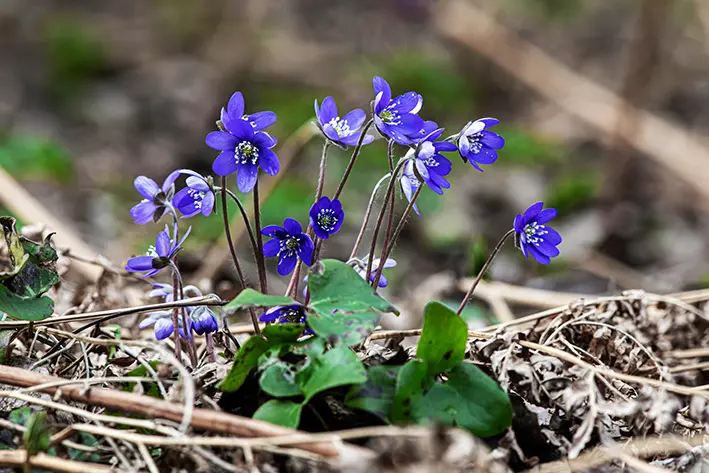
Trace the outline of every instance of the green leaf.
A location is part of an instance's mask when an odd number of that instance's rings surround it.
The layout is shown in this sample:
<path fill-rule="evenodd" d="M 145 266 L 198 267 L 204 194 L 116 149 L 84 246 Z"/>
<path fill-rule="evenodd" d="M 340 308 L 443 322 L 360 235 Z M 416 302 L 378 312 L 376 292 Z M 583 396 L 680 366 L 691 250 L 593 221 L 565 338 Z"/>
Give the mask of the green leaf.
<path fill-rule="evenodd" d="M 302 405 L 291 401 L 277 400 L 270 400 L 264 404 L 253 414 L 253 419 L 265 421 L 278 425 L 291 428 L 297 428 L 300 420 Z"/>
<path fill-rule="evenodd" d="M 330 350 L 323 355 L 314 359 L 308 368 L 308 372 L 304 373 L 303 380 L 301 387 L 306 399 L 306 404 L 314 396 L 321 392 L 334 387 L 352 384 L 360 384 L 366 382 L 367 378 L 366 372 L 364 366 L 355 353 L 346 347 L 337 347 Z"/>
<path fill-rule="evenodd" d="M 46 423 L 47 412 L 43 411 L 33 412 L 27 424 L 23 437 L 25 447 L 30 455 L 34 455 L 40 452 L 44 452 L 49 448 L 50 442 L 50 435 Z"/>
<path fill-rule="evenodd" d="M 321 313 L 319 312 L 308 315 L 308 324 L 313 331 L 332 345 L 352 346 L 360 343 L 368 337 L 375 329 L 379 322 L 381 315 L 375 312 L 369 312 L 343 313 L 338 309 L 333 309 L 333 311 Z"/>
<path fill-rule="evenodd" d="M 436 384 L 416 407 L 414 416 L 418 421 L 427 420 L 452 425 L 457 425 L 468 430 L 475 435 L 481 437 L 489 437 L 503 432 L 512 422 L 512 408 L 508 396 L 494 381 L 472 363 L 462 362 L 449 372 L 448 382 L 444 385 Z"/>
<path fill-rule="evenodd" d="M 254 335 L 243 344 L 235 357 L 233 365 L 227 376 L 219 383 L 218 388 L 225 392 L 232 392 L 237 390 L 243 383 L 250 372 L 258 363 L 259 358 L 269 347 L 269 343 L 260 336 Z"/>
<path fill-rule="evenodd" d="M 354 385 L 349 391 L 345 399 L 345 406 L 363 410 L 373 413 L 386 421 L 389 417 L 396 390 L 397 375 L 400 367 L 396 366 L 372 366 L 367 369 L 367 380 L 364 384 Z"/>
<path fill-rule="evenodd" d="M 397 377 L 395 397 L 391 412 L 391 420 L 396 423 L 410 421 L 413 417 L 414 409 L 422 400 L 426 392 L 434 382 L 433 378 L 428 374 L 429 372 L 427 365 L 424 361 L 414 359 L 409 361 L 404 365 L 400 369 Z"/>
<path fill-rule="evenodd" d="M 302 324 L 287 323 L 285 324 L 271 324 L 263 329 L 263 336 L 270 342 L 274 343 L 295 342 L 303 333 L 306 327 Z"/>
<path fill-rule="evenodd" d="M 98 462 L 100 459 L 100 455 L 95 452 L 88 452 L 67 446 L 67 451 L 69 458 L 76 461 L 93 462 Z M 80 444 L 84 445 L 91 448 L 95 448 L 98 447 L 98 442 L 95 436 L 86 432 L 78 432 L 79 440 Z"/>
<path fill-rule="evenodd" d="M 29 420 L 32 414 L 32 411 L 30 407 L 23 407 L 21 408 L 17 408 L 10 412 L 9 417 L 9 421 L 15 424 L 25 426 Z"/>
<path fill-rule="evenodd" d="M 16 229 L 16 219 L 4 216 L 0 218 L 0 224 L 7 247 L 10 259 L 9 265 L 3 265 L 0 269 L 0 281 L 16 275 L 23 269 L 29 260 L 29 256 L 23 247 Z"/>
<path fill-rule="evenodd" d="M 296 369 L 292 365 L 281 362 L 270 366 L 262 373 L 259 383 L 262 390 L 273 397 L 289 397 L 298 395 L 302 393 L 300 386 L 296 383 Z"/>
<path fill-rule="evenodd" d="M 417 357 L 427 362 L 429 374 L 434 376 L 451 369 L 464 359 L 467 340 L 467 325 L 455 312 L 440 302 L 432 301 L 425 308 L 422 334 L 417 347 Z"/>
<path fill-rule="evenodd" d="M 326 259 L 315 264 L 309 274 L 308 286 L 311 294 L 312 306 L 318 313 L 329 312 L 333 309 L 338 309 L 343 313 L 365 311 L 373 309 L 385 313 L 391 312 L 398 315 L 399 311 L 387 301 L 374 293 L 373 288 L 358 275 L 352 267 L 340 261 L 332 259 Z"/>
<path fill-rule="evenodd" d="M 38 321 L 43 320 L 52 315 L 54 306 L 54 302 L 49 297 L 45 296 L 34 299 L 30 298 L 26 299 L 18 296 L 5 287 L 4 285 L 0 284 L 0 310 L 15 319 L 30 321 Z"/>
<path fill-rule="evenodd" d="M 261 307 L 266 308 L 287 305 L 298 304 L 298 302 L 291 298 L 283 296 L 265 295 L 250 288 L 246 288 L 235 298 L 224 307 L 224 310 L 229 311 L 237 311 L 251 307 Z"/>

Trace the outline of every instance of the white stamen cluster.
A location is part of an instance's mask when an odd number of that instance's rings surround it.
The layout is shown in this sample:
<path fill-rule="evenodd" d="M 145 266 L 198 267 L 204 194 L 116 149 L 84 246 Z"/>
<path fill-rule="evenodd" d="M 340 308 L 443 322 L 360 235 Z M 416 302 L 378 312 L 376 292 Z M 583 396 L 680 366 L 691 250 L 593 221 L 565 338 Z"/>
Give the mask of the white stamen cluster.
<path fill-rule="evenodd" d="M 337 133 L 339 137 L 346 137 L 351 135 L 356 132 L 351 129 L 348 122 L 338 117 L 331 119 L 328 123 Z"/>
<path fill-rule="evenodd" d="M 329 232 L 333 230 L 338 222 L 338 218 L 335 216 L 335 212 L 331 209 L 323 209 L 318 212 L 317 219 L 318 224 L 324 231 Z"/>
<path fill-rule="evenodd" d="M 189 188 L 187 192 L 194 202 L 195 209 L 201 209 L 202 205 L 202 201 L 204 198 L 206 194 L 206 192 L 202 192 L 198 190 L 193 188 Z"/>
<path fill-rule="evenodd" d="M 246 164 L 249 162 L 254 165 L 257 164 L 259 156 L 259 152 L 258 148 L 248 141 L 241 141 L 236 147 L 234 152 L 234 156 L 237 164 Z"/>
<path fill-rule="evenodd" d="M 157 252 L 156 248 L 154 245 L 150 245 L 146 253 L 147 256 L 157 257 L 159 256 Z"/>
<path fill-rule="evenodd" d="M 523 230 L 524 231 L 526 243 L 531 244 L 537 246 L 544 241 L 544 235 L 548 234 L 548 231 L 544 225 L 539 225 L 536 221 L 526 225 Z"/>

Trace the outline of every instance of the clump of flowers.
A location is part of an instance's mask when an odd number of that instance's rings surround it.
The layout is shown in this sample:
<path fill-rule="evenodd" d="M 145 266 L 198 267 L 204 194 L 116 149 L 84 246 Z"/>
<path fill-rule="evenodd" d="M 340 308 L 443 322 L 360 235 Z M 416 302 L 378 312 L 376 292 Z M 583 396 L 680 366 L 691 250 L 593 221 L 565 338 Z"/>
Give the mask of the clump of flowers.
<path fill-rule="evenodd" d="M 471 120 L 456 134 L 442 140 L 443 129 L 436 122 L 420 117 L 424 98 L 414 90 L 394 97 L 386 79 L 373 77 L 374 94 L 370 104 L 371 115 L 358 107 L 341 116 L 334 98 L 328 96 L 320 103 L 314 101 L 316 125 L 324 139 L 318 180 L 309 214 L 309 224 L 305 231 L 296 218 L 286 217 L 281 225 L 261 226 L 260 200 L 257 196 L 260 170 L 273 177 L 282 169 L 274 149 L 278 141 L 265 130 L 277 121 L 276 113 L 268 111 L 246 114 L 243 94 L 234 92 L 216 120 L 217 128 L 205 137 L 206 145 L 219 152 L 212 164 L 212 170 L 219 179 L 187 169 L 179 169 L 169 174 L 161 186 L 145 176 L 139 176 L 133 184 L 143 199 L 129 212 L 137 224 L 157 222 L 166 215 L 172 216 L 173 227 L 160 232 L 147 254 L 129 259 L 125 269 L 151 278 L 170 268 L 173 284 L 155 282 L 148 296 L 160 298 L 168 307 L 150 313 L 140 324 L 140 328 L 153 327 L 156 339 L 161 340 L 172 335 L 176 337 L 175 350 L 177 356 L 184 341 L 193 364 L 197 363 L 193 336 L 206 336 L 209 358 L 214 360 L 212 336 L 221 326 L 227 330 L 227 319 L 205 305 L 183 307 L 186 294 L 203 297 L 195 286 L 183 286 L 177 258 L 190 229 L 180 236 L 178 212 L 184 219 L 221 213 L 227 238 L 231 238 L 228 211 L 229 199 L 239 207 L 257 267 L 261 292 L 268 293 L 266 258 L 277 258 L 275 269 L 280 276 L 291 276 L 285 294 L 293 304 L 271 306 L 259 304 L 248 307 L 255 332 L 260 333 L 260 324 L 310 324 L 302 334 L 312 334 L 318 319 L 312 317 L 316 307 L 329 307 L 327 317 L 344 316 L 326 300 L 310 302 L 308 275 L 332 239 L 339 235 L 346 214 L 340 197 L 363 146 L 370 144 L 376 137 L 367 133 L 373 125 L 388 145 L 387 156 L 382 157 L 389 165 L 389 172 L 378 181 L 369 200 L 361 228 L 347 263 L 375 291 L 390 284 L 383 272 L 398 265 L 391 255 L 411 210 L 420 215 L 416 202 L 425 187 L 440 195 L 451 186 L 452 162 L 443 154 L 456 152 L 477 170 L 496 161 L 505 144 L 505 138 L 490 130 L 500 122 L 494 118 Z M 508 237 L 513 237 L 524 255 L 544 264 L 559 255 L 560 234 L 546 225 L 558 213 L 538 202 L 516 217 L 513 228 L 501 239 L 461 303 L 459 315 L 491 262 Z M 328 152 L 332 144 L 344 150 L 354 147 L 345 171 L 333 193 L 325 189 Z M 245 209 L 238 195 L 230 190 L 235 173 L 236 188 L 242 193 L 254 192 L 252 217 Z M 248 287 L 236 249 L 230 240 L 232 259 L 242 287 Z M 394 204 L 398 194 L 402 194 L 408 204 L 396 223 Z M 366 256 L 358 256 L 367 230 L 372 236 Z M 185 176 L 184 186 L 176 191 L 176 183 L 181 174 Z M 300 280 L 308 283 L 304 291 L 297 290 Z M 378 202 L 379 213 L 376 219 L 372 217 Z M 347 284 L 364 284 L 356 278 Z"/>

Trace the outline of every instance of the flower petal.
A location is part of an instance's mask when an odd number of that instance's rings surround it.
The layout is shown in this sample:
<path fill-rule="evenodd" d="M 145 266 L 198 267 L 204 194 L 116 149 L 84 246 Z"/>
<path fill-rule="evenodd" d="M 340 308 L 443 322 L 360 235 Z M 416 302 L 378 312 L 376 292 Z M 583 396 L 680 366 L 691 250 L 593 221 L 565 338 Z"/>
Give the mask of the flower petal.
<path fill-rule="evenodd" d="M 249 115 L 248 120 L 252 126 L 256 131 L 262 130 L 267 128 L 274 124 L 277 120 L 277 116 L 274 112 L 270 111 L 262 111 Z"/>
<path fill-rule="evenodd" d="M 481 143 L 491 148 L 496 149 L 500 149 L 504 147 L 505 143 L 504 138 L 496 133 L 489 131 L 482 131 Z"/>
<path fill-rule="evenodd" d="M 395 98 L 392 103 L 388 108 L 395 110 L 401 114 L 416 114 L 420 110 L 423 100 L 421 96 L 415 92 L 408 92 Z"/>
<path fill-rule="evenodd" d="M 280 240 L 276 239 L 273 239 L 268 241 L 263 244 L 263 253 L 265 257 L 273 257 L 277 255 L 280 250 Z"/>
<path fill-rule="evenodd" d="M 172 320 L 168 318 L 162 318 L 157 320 L 154 326 L 154 330 L 155 336 L 157 340 L 162 340 L 168 337 L 173 333 L 174 329 L 174 324 Z"/>
<path fill-rule="evenodd" d="M 257 181 L 258 177 L 258 168 L 256 165 L 249 163 L 240 165 L 237 177 L 237 186 L 240 192 L 245 193 L 251 192 L 255 185 Z"/>
<path fill-rule="evenodd" d="M 487 117 L 486 118 L 482 118 L 475 121 L 478 122 L 482 122 L 485 126 L 485 128 L 489 128 L 499 124 L 499 120 L 495 118 Z"/>
<path fill-rule="evenodd" d="M 275 322 L 280 316 L 284 309 L 283 305 L 270 308 L 261 315 L 259 319 L 262 322 Z"/>
<path fill-rule="evenodd" d="M 130 214 L 133 219 L 135 224 L 144 224 L 152 221 L 153 216 L 158 208 L 150 201 L 148 202 L 142 202 L 138 204 L 131 208 Z"/>
<path fill-rule="evenodd" d="M 238 143 L 238 139 L 230 133 L 218 131 L 215 131 L 208 134 L 205 139 L 206 144 L 210 147 L 217 150 L 233 150 Z"/>
<path fill-rule="evenodd" d="M 529 254 L 531 254 L 534 259 L 541 264 L 549 264 L 550 262 L 550 258 L 539 251 L 532 245 L 527 245 Z"/>
<path fill-rule="evenodd" d="M 375 76 L 373 79 L 373 85 L 375 98 L 375 113 L 378 113 L 382 110 L 388 105 L 391 100 L 391 89 L 389 85 L 386 80 L 379 76 Z"/>
<path fill-rule="evenodd" d="M 365 112 L 361 109 L 354 109 L 344 116 L 342 120 L 347 123 L 352 131 L 358 130 L 364 123 L 366 116 Z"/>
<path fill-rule="evenodd" d="M 540 211 L 535 220 L 539 225 L 544 224 L 550 221 L 558 215 L 557 210 L 553 208 L 547 208 Z"/>
<path fill-rule="evenodd" d="M 200 177 L 190 176 L 186 178 L 186 183 L 188 187 L 195 189 L 201 192 L 209 192 L 210 190 L 205 180 Z"/>
<path fill-rule="evenodd" d="M 153 256 L 138 256 L 129 259 L 125 269 L 132 272 L 140 272 L 153 270 Z"/>
<path fill-rule="evenodd" d="M 523 215 L 524 225 L 528 224 L 538 216 L 543 207 L 543 202 L 540 201 L 532 205 L 527 209 Z"/>
<path fill-rule="evenodd" d="M 419 116 L 407 113 L 400 116 L 400 124 L 396 125 L 397 129 L 403 134 L 408 135 L 418 132 L 423 126 L 424 122 Z"/>
<path fill-rule="evenodd" d="M 297 257 L 293 254 L 286 257 L 285 252 L 279 259 L 277 266 L 277 271 L 281 276 L 285 276 L 291 273 L 295 267 L 297 261 Z"/>
<path fill-rule="evenodd" d="M 557 247 L 546 241 L 542 241 L 534 247 L 542 254 L 549 257 L 557 257 L 560 253 Z"/>
<path fill-rule="evenodd" d="M 156 243 L 156 251 L 159 256 L 163 257 L 167 256 L 170 252 L 171 241 L 169 235 L 165 232 L 161 232 L 157 234 Z"/>
<path fill-rule="evenodd" d="M 262 228 L 261 233 L 264 235 L 281 239 L 286 238 L 285 231 L 283 228 L 276 225 L 270 225 Z"/>
<path fill-rule="evenodd" d="M 212 214 L 214 208 L 215 200 L 215 196 L 212 192 L 208 192 L 205 196 L 202 201 L 202 208 L 201 206 L 202 215 L 206 217 Z"/>
<path fill-rule="evenodd" d="M 338 117 L 338 112 L 336 104 L 334 99 L 330 95 L 323 100 L 320 111 L 321 124 L 325 124 Z"/>
<path fill-rule="evenodd" d="M 498 154 L 494 149 L 483 146 L 478 153 L 471 153 L 468 155 L 470 159 L 475 161 L 480 164 L 491 164 L 495 162 L 498 158 Z"/>
<path fill-rule="evenodd" d="M 546 227 L 546 229 L 547 233 L 543 236 L 545 241 L 553 245 L 558 245 L 562 242 L 562 238 L 559 233 L 555 230 L 549 227 Z"/>
<path fill-rule="evenodd" d="M 520 235 L 523 231 L 523 219 L 522 215 L 518 214 L 517 214 L 515 218 L 513 227 L 514 227 L 515 232 L 519 233 Z"/>
<path fill-rule="evenodd" d="M 239 167 L 236 160 L 234 150 L 226 150 L 221 152 L 219 156 L 214 160 L 212 167 L 213 171 L 218 175 L 223 176 L 227 176 L 237 171 Z"/>
<path fill-rule="evenodd" d="M 312 263 L 312 257 L 314 249 L 314 244 L 310 237 L 304 234 L 301 239 L 301 243 L 299 246 L 297 251 L 300 258 L 306 265 L 310 266 Z"/>
<path fill-rule="evenodd" d="M 298 236 L 296 235 L 302 234 L 302 228 L 298 221 L 294 219 L 290 218 L 286 218 L 284 221 L 284 228 L 287 233 L 293 236 Z"/>
<path fill-rule="evenodd" d="M 156 182 L 151 179 L 144 176 L 137 176 L 134 181 L 134 186 L 141 196 L 151 201 L 155 198 L 154 197 L 160 190 Z"/>
<path fill-rule="evenodd" d="M 267 174 L 273 176 L 277 175 L 280 170 L 280 164 L 277 156 L 272 150 L 268 149 L 261 149 L 259 155 L 259 159 L 258 163 L 262 170 Z"/>
<path fill-rule="evenodd" d="M 228 103 L 227 107 L 227 111 L 229 115 L 232 120 L 236 120 L 242 118 L 244 114 L 245 108 L 244 99 L 242 93 L 237 91 L 231 97 Z"/>

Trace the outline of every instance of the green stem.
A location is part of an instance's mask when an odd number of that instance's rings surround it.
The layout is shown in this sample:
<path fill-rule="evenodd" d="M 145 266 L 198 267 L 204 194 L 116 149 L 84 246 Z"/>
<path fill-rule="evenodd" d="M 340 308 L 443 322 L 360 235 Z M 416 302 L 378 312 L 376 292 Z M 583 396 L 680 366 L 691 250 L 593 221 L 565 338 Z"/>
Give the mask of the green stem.
<path fill-rule="evenodd" d="M 462 301 L 456 313 L 459 317 L 472 296 L 477 286 L 489 268 L 492 262 L 508 238 L 515 234 L 515 229 L 510 229 L 499 241 L 491 253 L 468 291 Z"/>
<path fill-rule="evenodd" d="M 374 200 L 379 189 L 384 182 L 391 177 L 391 173 L 388 173 L 379 180 L 375 186 L 370 196 L 367 208 L 366 207 L 364 218 L 358 235 L 352 250 L 349 260 L 355 258 L 367 227 L 372 212 Z"/>

